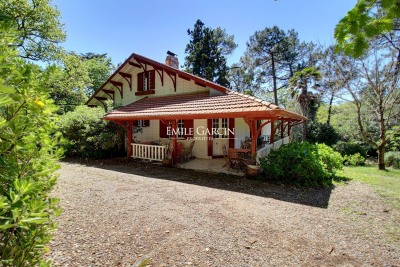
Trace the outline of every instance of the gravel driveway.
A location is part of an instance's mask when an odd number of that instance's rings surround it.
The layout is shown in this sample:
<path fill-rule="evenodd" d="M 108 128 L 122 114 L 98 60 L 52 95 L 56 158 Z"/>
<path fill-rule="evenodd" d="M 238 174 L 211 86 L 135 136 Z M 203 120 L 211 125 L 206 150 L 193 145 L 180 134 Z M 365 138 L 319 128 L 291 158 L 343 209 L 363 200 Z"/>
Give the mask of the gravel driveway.
<path fill-rule="evenodd" d="M 247 180 L 233 176 L 223 176 L 173 168 L 167 169 L 157 166 L 138 163 L 102 162 L 79 163 L 70 161 L 62 163 L 59 180 L 53 195 L 60 198 L 63 212 L 57 219 L 59 226 L 47 255 L 56 266 L 133 266 L 144 259 L 151 257 L 150 266 L 390 266 L 400 266 L 399 212 L 384 201 L 370 186 L 357 182 L 336 186 L 333 190 L 325 189 L 304 190 Z"/>

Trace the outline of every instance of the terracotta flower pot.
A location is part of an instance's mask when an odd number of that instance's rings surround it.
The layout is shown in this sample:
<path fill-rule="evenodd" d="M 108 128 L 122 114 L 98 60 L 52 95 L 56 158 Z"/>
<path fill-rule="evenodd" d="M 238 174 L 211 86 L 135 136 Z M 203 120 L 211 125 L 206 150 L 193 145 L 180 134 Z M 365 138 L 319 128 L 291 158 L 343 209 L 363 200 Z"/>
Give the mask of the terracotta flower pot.
<path fill-rule="evenodd" d="M 171 167 L 172 165 L 172 159 L 163 159 L 162 161 L 162 165 L 165 167 Z"/>
<path fill-rule="evenodd" d="M 260 166 L 254 165 L 247 165 L 245 170 L 245 174 L 247 179 L 255 179 L 259 174 L 260 170 Z"/>

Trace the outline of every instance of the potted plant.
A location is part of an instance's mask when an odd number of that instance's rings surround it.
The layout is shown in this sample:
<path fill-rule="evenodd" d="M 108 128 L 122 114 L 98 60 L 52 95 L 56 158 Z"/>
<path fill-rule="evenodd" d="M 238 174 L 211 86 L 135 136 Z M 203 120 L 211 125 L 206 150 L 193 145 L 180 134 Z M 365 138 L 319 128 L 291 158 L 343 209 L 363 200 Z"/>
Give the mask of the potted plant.
<path fill-rule="evenodd" d="M 163 146 L 167 149 L 165 149 L 166 153 L 165 151 L 165 156 L 163 160 L 162 161 L 162 165 L 165 167 L 171 167 L 173 162 L 172 156 L 173 152 L 173 148 L 168 145 Z"/>
<path fill-rule="evenodd" d="M 245 171 L 246 178 L 250 179 L 254 179 L 255 178 L 259 175 L 260 167 L 261 166 L 258 166 L 256 161 L 257 157 L 257 153 L 254 153 L 251 158 L 251 161 L 248 163 L 247 163 Z"/>

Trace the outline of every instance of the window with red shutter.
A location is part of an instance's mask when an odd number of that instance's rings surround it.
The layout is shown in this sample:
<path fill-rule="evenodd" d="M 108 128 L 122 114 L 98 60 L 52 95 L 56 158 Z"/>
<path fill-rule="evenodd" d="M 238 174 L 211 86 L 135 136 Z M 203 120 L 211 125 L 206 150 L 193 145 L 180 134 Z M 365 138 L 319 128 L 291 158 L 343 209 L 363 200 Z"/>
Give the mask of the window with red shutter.
<path fill-rule="evenodd" d="M 139 91 L 143 91 L 143 80 L 142 73 L 138 73 L 137 76 L 137 89 L 138 93 Z"/>
<path fill-rule="evenodd" d="M 193 124 L 193 120 L 184 120 L 184 138 L 187 139 L 192 139 L 193 137 L 194 131 Z"/>
<path fill-rule="evenodd" d="M 167 138 L 169 137 L 167 133 L 167 125 L 165 124 L 160 120 L 159 122 L 160 134 L 160 138 Z"/>
<path fill-rule="evenodd" d="M 149 88 L 150 90 L 154 90 L 155 88 L 155 70 L 151 70 L 148 72 L 149 82 Z"/>

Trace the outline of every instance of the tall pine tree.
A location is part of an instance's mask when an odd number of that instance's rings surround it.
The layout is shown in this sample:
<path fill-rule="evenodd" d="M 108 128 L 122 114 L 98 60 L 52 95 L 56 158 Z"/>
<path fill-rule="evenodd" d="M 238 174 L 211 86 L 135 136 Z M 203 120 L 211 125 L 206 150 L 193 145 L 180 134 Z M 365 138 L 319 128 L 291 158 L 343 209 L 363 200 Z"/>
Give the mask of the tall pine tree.
<path fill-rule="evenodd" d="M 227 77 L 229 69 L 227 65 L 227 56 L 232 53 L 237 46 L 233 41 L 234 37 L 226 34 L 225 31 L 220 28 L 214 30 L 209 27 L 205 27 L 203 22 L 201 20 L 197 20 L 193 30 L 188 29 L 188 34 L 191 38 L 189 43 L 186 47 L 185 52 L 187 55 L 185 59 L 184 67 L 186 71 L 198 76 L 227 87 L 230 85 Z"/>

